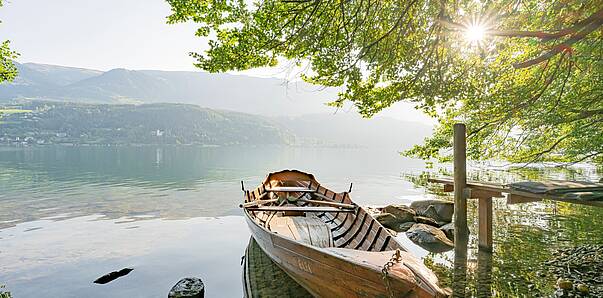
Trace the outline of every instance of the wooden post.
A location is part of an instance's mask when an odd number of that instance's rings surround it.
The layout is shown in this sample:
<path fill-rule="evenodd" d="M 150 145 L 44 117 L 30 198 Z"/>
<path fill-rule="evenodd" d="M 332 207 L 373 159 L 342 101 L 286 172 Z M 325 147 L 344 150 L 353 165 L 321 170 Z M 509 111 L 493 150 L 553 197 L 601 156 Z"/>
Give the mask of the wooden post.
<path fill-rule="evenodd" d="M 467 253 L 468 236 L 467 219 L 466 172 L 466 125 L 458 123 L 453 126 L 454 132 L 453 148 L 454 160 L 454 222 L 455 228 L 454 232 L 455 246 L 454 250 L 455 254 L 453 284 L 453 297 L 465 297 L 466 277 Z"/>
<path fill-rule="evenodd" d="M 455 239 L 459 231 L 460 232 L 467 232 L 467 221 L 466 180 L 466 128 L 464 124 L 458 124 L 454 124 L 454 140 L 453 147 L 454 169 L 454 197 L 455 203 L 454 207 L 455 219 Z"/>
<path fill-rule="evenodd" d="M 479 235 L 478 233 L 479 250 L 480 249 L 488 252 L 492 252 L 492 218 L 493 214 L 492 207 L 492 200 L 491 196 L 486 198 L 479 198 L 478 209 Z"/>

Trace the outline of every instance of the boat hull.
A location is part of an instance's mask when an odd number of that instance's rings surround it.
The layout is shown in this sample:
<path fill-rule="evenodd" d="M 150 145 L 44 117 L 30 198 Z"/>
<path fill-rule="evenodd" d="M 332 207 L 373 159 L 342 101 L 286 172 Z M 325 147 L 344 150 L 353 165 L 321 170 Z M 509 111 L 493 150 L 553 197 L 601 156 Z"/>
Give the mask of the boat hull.
<path fill-rule="evenodd" d="M 302 286 L 315 297 L 389 297 L 389 293 L 396 293 L 396 297 L 420 297 L 415 291 L 416 286 L 394 280 L 390 281 L 389 292 L 380 271 L 353 263 L 332 253 L 328 250 L 307 245 L 291 239 L 277 235 L 260 226 L 245 212 L 246 220 L 252 235 L 263 251 L 282 269 L 293 279 Z"/>

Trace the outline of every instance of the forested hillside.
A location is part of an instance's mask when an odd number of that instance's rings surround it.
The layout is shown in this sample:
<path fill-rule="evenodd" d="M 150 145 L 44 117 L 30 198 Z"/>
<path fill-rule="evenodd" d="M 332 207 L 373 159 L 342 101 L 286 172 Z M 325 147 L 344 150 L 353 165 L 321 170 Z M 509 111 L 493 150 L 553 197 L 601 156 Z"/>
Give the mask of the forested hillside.
<path fill-rule="evenodd" d="M 293 136 L 278 124 L 264 117 L 240 113 L 213 110 L 185 104 L 154 104 L 132 105 L 82 104 L 54 102 L 34 101 L 11 106 L 10 113 L 8 107 L 0 108 L 1 117 L 0 144 L 53 144 L 57 143 L 68 144 L 191 144 L 214 145 L 258 144 L 286 144 L 293 141 Z"/>

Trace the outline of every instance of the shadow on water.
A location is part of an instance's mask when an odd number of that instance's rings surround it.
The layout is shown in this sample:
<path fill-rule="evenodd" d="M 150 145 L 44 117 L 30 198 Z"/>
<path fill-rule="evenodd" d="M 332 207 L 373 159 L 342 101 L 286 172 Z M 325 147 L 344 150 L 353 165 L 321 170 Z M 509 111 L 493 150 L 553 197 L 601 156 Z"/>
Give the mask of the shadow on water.
<path fill-rule="evenodd" d="M 311 297 L 313 296 L 292 279 L 269 258 L 262 250 L 252 236 L 246 250 L 243 262 L 243 279 L 244 297 L 250 298 L 267 297 L 285 297 L 300 298 Z"/>

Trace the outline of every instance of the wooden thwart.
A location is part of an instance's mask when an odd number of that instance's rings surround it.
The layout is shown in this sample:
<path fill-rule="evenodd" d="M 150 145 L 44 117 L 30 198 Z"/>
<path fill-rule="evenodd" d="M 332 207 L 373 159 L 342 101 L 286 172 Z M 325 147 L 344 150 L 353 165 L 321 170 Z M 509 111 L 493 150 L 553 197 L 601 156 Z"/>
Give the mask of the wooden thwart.
<path fill-rule="evenodd" d="M 303 207 L 297 206 L 293 207 L 285 206 L 261 206 L 257 207 L 250 207 L 246 210 L 253 211 L 283 211 L 306 212 L 349 212 L 351 213 L 356 211 L 349 209 L 343 209 L 332 207 Z"/>
<path fill-rule="evenodd" d="M 330 198 L 320 193 L 316 192 L 317 193 L 312 193 L 312 196 L 318 198 L 322 200 L 328 200 L 330 201 L 334 199 L 332 198 Z"/>
<path fill-rule="evenodd" d="M 266 188 L 266 192 L 298 192 L 309 193 L 313 193 L 317 190 L 306 188 L 308 187 L 273 187 L 271 188 Z"/>

